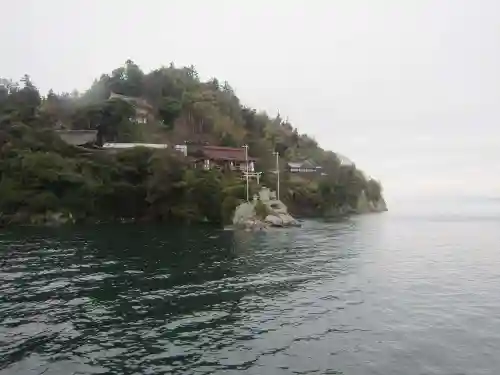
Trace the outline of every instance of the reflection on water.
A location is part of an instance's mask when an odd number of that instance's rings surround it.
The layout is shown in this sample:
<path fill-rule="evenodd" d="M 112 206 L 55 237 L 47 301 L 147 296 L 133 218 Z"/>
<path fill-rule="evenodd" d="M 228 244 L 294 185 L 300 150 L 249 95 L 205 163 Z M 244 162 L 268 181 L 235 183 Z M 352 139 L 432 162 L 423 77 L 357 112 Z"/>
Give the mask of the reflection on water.
<path fill-rule="evenodd" d="M 431 222 L 421 219 L 402 219 L 389 214 L 360 217 L 335 223 L 306 222 L 303 228 L 257 233 L 222 231 L 208 229 L 125 226 L 104 226 L 73 229 L 21 229 L 0 235 L 0 294 L 0 374 L 79 374 L 108 373 L 125 374 L 210 373 L 287 374 L 293 373 L 398 374 L 490 374 L 500 363 L 495 357 L 500 347 L 500 304 L 495 296 L 500 292 L 497 244 L 500 237 L 492 223 L 481 224 L 482 239 L 473 240 L 467 234 L 466 226 L 480 228 L 472 222 Z"/>

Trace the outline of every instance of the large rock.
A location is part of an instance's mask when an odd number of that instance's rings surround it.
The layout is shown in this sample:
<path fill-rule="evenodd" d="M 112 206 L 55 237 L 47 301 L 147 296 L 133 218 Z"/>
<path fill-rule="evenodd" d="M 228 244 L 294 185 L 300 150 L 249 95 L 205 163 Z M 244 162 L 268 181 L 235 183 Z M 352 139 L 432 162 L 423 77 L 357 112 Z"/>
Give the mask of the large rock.
<path fill-rule="evenodd" d="M 250 220 L 255 220 L 256 218 L 256 214 L 254 204 L 246 202 L 245 202 L 236 207 L 233 218 L 233 224 L 236 225 L 244 224 Z"/>
<path fill-rule="evenodd" d="M 386 203 L 383 197 L 380 197 L 377 201 L 373 201 L 368 199 L 364 190 L 363 190 L 360 195 L 357 202 L 356 213 L 361 214 L 376 212 L 381 212 L 388 211 Z"/>
<path fill-rule="evenodd" d="M 360 214 L 364 214 L 367 213 L 372 212 L 372 208 L 369 200 L 368 199 L 364 190 L 362 190 L 357 202 L 356 212 Z"/>
<path fill-rule="evenodd" d="M 374 202 L 372 202 L 373 204 L 373 212 L 383 212 L 388 211 L 387 205 L 385 199 L 382 197 L 380 197 L 380 199 Z"/>
<path fill-rule="evenodd" d="M 277 227 L 289 227 L 300 226 L 300 224 L 294 218 L 287 214 L 270 214 L 272 215 L 268 215 L 265 219 L 264 222 L 272 226 Z"/>
<path fill-rule="evenodd" d="M 274 200 L 272 201 L 265 201 L 263 202 L 266 206 L 269 212 L 270 212 L 281 215 L 281 214 L 285 215 L 289 215 L 288 212 L 288 208 L 279 200 Z"/>
<path fill-rule="evenodd" d="M 264 229 L 270 226 L 275 227 L 283 227 L 300 226 L 300 224 L 289 214 L 286 206 L 281 201 L 276 199 L 275 193 L 266 188 L 263 188 L 253 202 L 246 202 L 239 205 L 236 209 L 233 218 L 233 225 L 236 227 L 243 228 L 249 230 L 259 230 Z M 255 208 L 257 204 L 264 204 L 266 207 L 267 216 L 264 218 L 258 216 Z"/>
<path fill-rule="evenodd" d="M 270 226 L 279 227 L 283 227 L 284 225 L 283 220 L 279 217 L 275 215 L 269 215 L 264 219 L 265 223 L 272 225 Z"/>
<path fill-rule="evenodd" d="M 299 222 L 290 215 L 288 214 L 280 214 L 279 216 L 284 224 L 282 225 L 287 227 L 290 226 L 300 226 Z"/>

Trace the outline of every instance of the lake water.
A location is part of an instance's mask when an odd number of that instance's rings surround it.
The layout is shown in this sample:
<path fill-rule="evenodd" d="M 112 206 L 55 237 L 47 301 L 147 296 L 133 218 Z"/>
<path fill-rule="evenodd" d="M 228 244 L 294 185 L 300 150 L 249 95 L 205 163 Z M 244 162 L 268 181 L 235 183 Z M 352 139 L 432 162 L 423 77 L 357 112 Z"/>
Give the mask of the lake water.
<path fill-rule="evenodd" d="M 369 374 L 392 375 L 433 374 L 500 374 L 500 207 L 497 200 L 468 203 L 458 201 L 441 210 L 418 210 L 357 217 L 338 222 L 306 221 L 303 228 L 263 233 L 236 233 L 218 230 L 125 226 L 68 229 L 26 229 L 0 233 L 0 374 L 260 374 Z"/>

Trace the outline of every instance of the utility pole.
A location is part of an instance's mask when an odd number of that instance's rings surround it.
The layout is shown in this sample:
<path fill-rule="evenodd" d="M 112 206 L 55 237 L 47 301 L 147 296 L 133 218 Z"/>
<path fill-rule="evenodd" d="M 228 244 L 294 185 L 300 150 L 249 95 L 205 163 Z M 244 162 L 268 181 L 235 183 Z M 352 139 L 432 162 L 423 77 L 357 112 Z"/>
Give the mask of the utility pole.
<path fill-rule="evenodd" d="M 245 158 L 246 180 L 246 197 L 248 203 L 249 201 L 249 179 L 248 156 L 248 145 L 244 145 L 243 148 L 245 148 Z"/>
<path fill-rule="evenodd" d="M 279 152 L 275 151 L 273 153 L 276 157 L 276 166 L 277 184 L 277 190 L 276 192 L 278 201 L 280 198 L 280 181 L 279 162 Z"/>

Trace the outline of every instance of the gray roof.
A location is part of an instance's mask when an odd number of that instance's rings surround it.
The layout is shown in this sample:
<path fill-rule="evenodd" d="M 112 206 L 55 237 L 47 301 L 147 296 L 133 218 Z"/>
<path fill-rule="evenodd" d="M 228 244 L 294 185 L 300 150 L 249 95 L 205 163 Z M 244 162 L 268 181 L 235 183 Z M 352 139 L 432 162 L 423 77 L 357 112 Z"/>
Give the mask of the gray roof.
<path fill-rule="evenodd" d="M 317 166 L 312 162 L 308 160 L 304 160 L 306 161 L 293 162 L 289 162 L 288 165 L 291 168 L 308 168 L 306 169 L 321 168 Z"/>
<path fill-rule="evenodd" d="M 302 166 L 302 162 L 289 162 L 288 165 L 291 168 L 300 168 Z"/>
<path fill-rule="evenodd" d="M 97 138 L 97 130 L 56 130 L 57 134 L 59 135 L 62 140 L 71 145 L 78 146 L 90 143 L 94 143 Z"/>

